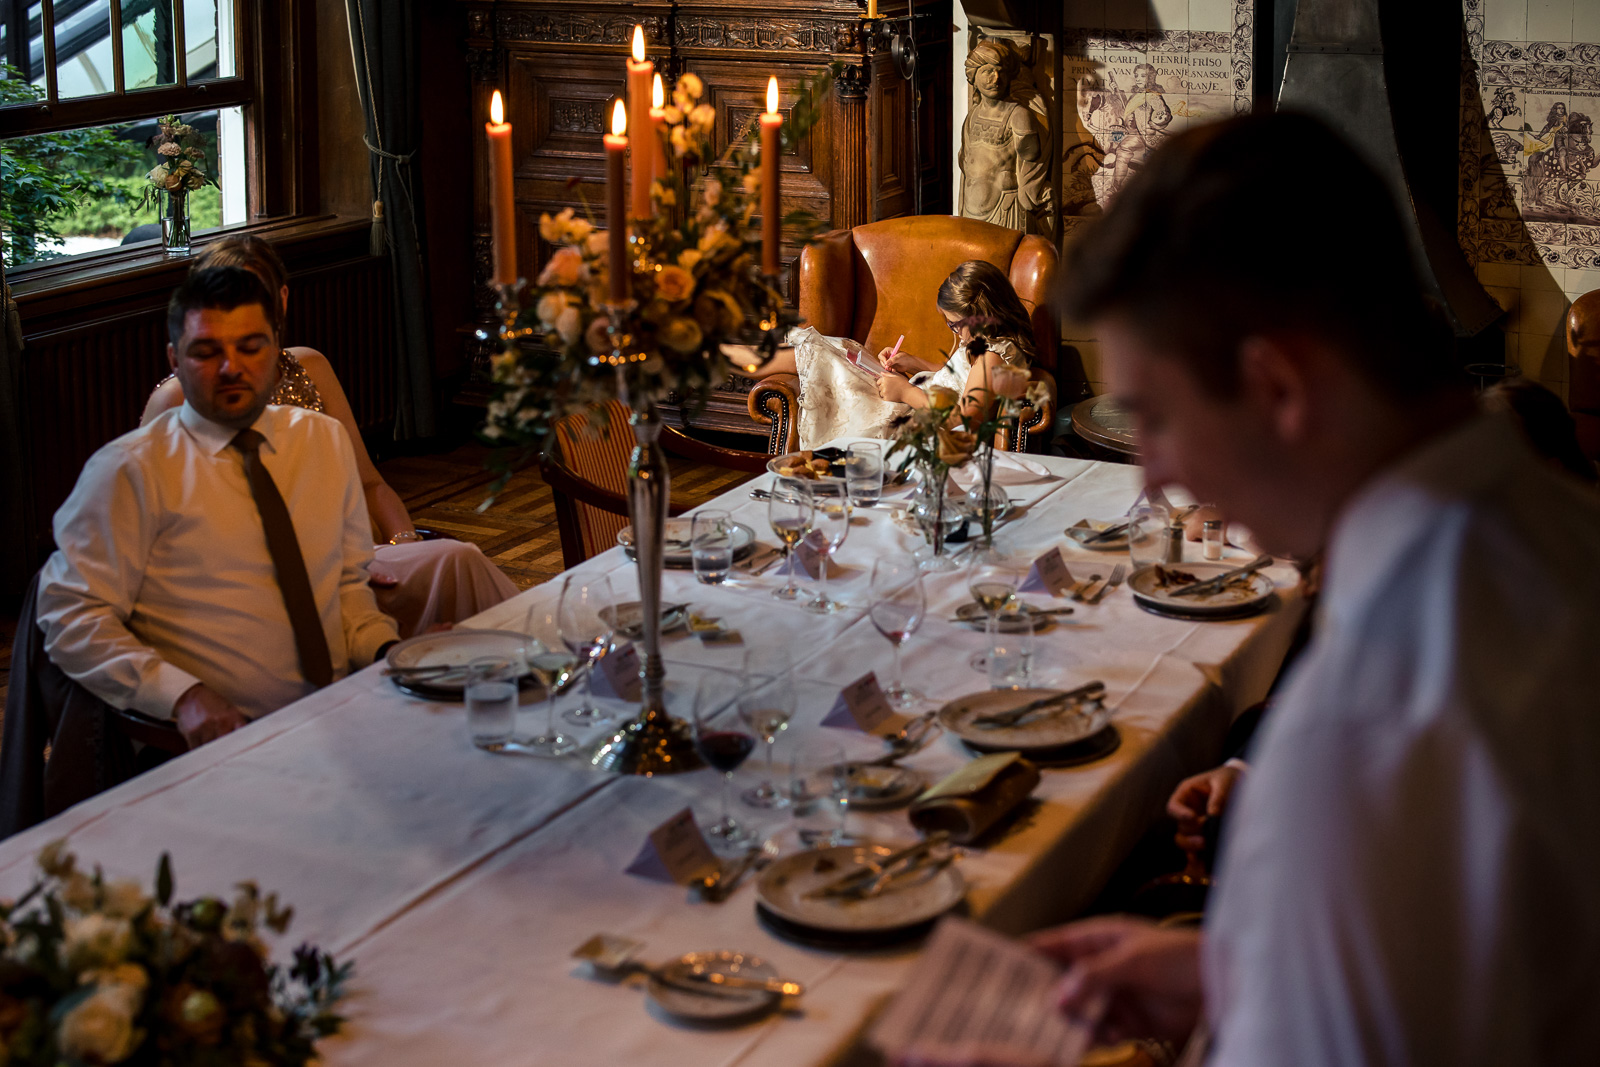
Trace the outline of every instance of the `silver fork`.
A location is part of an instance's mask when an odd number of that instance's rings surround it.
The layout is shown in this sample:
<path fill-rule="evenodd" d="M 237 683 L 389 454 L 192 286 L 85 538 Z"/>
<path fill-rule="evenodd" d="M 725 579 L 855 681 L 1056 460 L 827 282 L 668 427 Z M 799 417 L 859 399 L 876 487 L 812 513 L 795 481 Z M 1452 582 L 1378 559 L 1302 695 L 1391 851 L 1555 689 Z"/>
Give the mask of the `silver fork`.
<path fill-rule="evenodd" d="M 1119 563 L 1114 569 L 1109 579 L 1094 595 L 1088 602 L 1092 604 L 1099 604 L 1108 593 L 1120 585 L 1124 579 L 1127 568 Z"/>

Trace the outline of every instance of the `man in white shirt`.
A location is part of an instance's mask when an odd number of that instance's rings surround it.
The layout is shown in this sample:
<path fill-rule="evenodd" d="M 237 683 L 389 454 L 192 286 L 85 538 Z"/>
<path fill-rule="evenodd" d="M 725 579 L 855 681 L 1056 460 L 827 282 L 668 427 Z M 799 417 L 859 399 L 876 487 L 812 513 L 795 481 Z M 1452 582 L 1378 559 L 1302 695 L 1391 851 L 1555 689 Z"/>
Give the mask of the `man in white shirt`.
<path fill-rule="evenodd" d="M 269 296 L 255 275 L 239 268 L 218 268 L 192 275 L 173 296 L 168 310 L 169 362 L 184 388 L 186 404 L 107 444 L 88 461 L 70 497 L 53 518 L 57 549 L 40 573 L 38 616 L 49 656 L 65 673 L 110 705 L 173 721 L 192 746 L 223 735 L 371 661 L 398 635 L 393 622 L 378 611 L 365 569 L 373 556 L 367 514 L 350 442 L 337 420 L 304 409 L 267 405 L 276 383 L 279 350 Z"/>
<path fill-rule="evenodd" d="M 1078 249 L 1068 275 L 1068 315 L 1094 325 L 1114 393 L 1137 417 L 1149 481 L 1180 484 L 1248 526 L 1269 550 L 1303 557 L 1325 548 L 1326 570 L 1313 640 L 1292 669 L 1232 804 L 1204 933 L 1161 929 L 1129 918 L 1094 918 L 1036 936 L 1035 945 L 1069 965 L 1059 994 L 1064 1010 L 1099 1020 L 1101 1038 L 1153 1036 L 1182 1041 L 1204 1016 L 1212 1034 L 1209 1064 L 1302 1067 L 1365 1064 L 1520 1065 L 1595 1062 L 1600 1053 L 1600 506 L 1591 493 L 1533 456 L 1514 427 L 1475 414 L 1447 339 L 1430 323 L 1394 207 L 1379 177 L 1330 131 L 1308 117 L 1275 114 L 1192 128 L 1159 149 Z"/>

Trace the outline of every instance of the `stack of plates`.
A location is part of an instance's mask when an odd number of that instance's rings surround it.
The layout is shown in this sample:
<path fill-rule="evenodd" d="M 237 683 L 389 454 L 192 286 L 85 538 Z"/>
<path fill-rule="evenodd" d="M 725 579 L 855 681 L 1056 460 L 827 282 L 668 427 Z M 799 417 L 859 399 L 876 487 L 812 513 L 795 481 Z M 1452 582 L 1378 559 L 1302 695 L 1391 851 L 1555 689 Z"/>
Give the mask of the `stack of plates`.
<path fill-rule="evenodd" d="M 885 844 L 861 844 L 797 852 L 777 860 L 764 870 L 756 885 L 758 917 L 774 934 L 799 943 L 835 949 L 866 949 L 922 937 L 938 917 L 961 903 L 966 889 L 961 873 L 952 863 L 933 863 L 896 882 L 874 897 L 812 897 L 807 894 L 861 866 L 871 866 L 897 850 Z"/>
<path fill-rule="evenodd" d="M 1151 566 L 1136 572 L 1127 582 L 1135 602 L 1147 612 L 1179 618 L 1212 621 L 1252 616 L 1266 610 L 1275 595 L 1275 585 L 1270 578 L 1259 572 L 1250 575 L 1247 582 L 1236 583 L 1219 592 L 1205 595 L 1174 597 L 1165 590 L 1176 587 L 1161 582 L 1161 572 Z M 1238 566 L 1231 562 L 1186 562 L 1165 568 L 1170 572 L 1175 570 L 1202 580 L 1213 578 Z"/>
<path fill-rule="evenodd" d="M 671 568 L 688 569 L 692 567 L 690 544 L 692 520 L 688 518 L 676 518 L 666 520 L 663 561 L 665 566 Z M 742 559 L 754 551 L 757 542 L 754 530 L 741 523 L 733 522 L 730 530 L 734 562 Z M 629 526 L 623 528 L 617 536 L 617 542 L 630 560 L 635 558 L 633 530 Z"/>

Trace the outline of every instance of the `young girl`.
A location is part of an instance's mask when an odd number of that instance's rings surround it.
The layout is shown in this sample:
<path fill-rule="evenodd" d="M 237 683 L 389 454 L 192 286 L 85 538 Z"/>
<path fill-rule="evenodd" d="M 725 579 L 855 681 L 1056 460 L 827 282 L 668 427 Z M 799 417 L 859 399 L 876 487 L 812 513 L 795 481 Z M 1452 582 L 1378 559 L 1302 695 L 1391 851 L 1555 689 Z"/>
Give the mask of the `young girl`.
<path fill-rule="evenodd" d="M 813 448 L 837 437 L 852 436 L 891 438 L 893 421 L 909 407 L 927 407 L 929 387 L 940 386 L 960 394 L 964 410 L 985 402 L 985 386 L 997 368 L 1009 366 L 1025 373 L 1035 352 L 1030 316 L 1004 273 L 988 262 L 970 261 L 958 266 L 940 286 L 935 305 L 954 334 L 954 349 L 943 365 L 885 347 L 876 358 L 886 372 L 875 377 L 849 362 L 839 339 L 825 337 L 811 327 L 802 328 L 791 334 L 792 349 L 784 349 L 756 372 L 759 377 L 788 371 L 801 379 L 799 434 L 801 448 Z M 976 364 L 967 353 L 975 331 L 970 320 L 986 320 L 976 327 L 988 343 L 988 350 Z"/>

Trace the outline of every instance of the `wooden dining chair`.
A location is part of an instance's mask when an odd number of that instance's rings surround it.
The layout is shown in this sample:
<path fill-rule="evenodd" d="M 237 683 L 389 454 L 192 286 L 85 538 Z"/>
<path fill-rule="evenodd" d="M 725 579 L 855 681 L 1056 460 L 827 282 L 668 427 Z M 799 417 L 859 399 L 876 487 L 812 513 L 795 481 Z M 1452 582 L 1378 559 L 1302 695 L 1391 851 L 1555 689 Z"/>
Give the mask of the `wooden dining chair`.
<path fill-rule="evenodd" d="M 613 546 L 620 531 L 630 523 L 627 495 L 627 472 L 635 442 L 629 423 L 632 411 L 619 401 L 611 400 L 589 419 L 579 413 L 560 419 L 555 428 L 556 449 L 541 459 L 541 472 L 552 491 L 565 568 L 569 568 Z M 767 455 L 725 448 L 694 439 L 672 425 L 664 423 L 659 440 L 665 450 L 693 461 L 755 474 L 766 471 Z M 680 515 L 692 505 L 680 502 L 669 502 L 669 515 Z"/>

